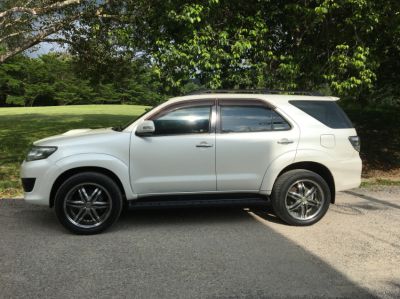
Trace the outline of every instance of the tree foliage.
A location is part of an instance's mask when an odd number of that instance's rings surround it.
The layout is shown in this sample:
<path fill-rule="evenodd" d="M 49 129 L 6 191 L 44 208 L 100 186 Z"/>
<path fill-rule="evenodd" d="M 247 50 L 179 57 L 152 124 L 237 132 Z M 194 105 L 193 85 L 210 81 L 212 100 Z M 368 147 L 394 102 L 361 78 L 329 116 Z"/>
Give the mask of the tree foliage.
<path fill-rule="evenodd" d="M 125 65 L 123 72 L 115 73 L 110 69 L 105 77 L 101 74 L 97 77 L 90 73 L 83 72 L 71 56 L 64 54 L 48 54 L 37 58 L 30 58 L 20 55 L 0 65 L 0 106 L 11 105 L 24 106 L 86 104 L 90 103 L 109 104 L 114 103 L 154 105 L 163 99 L 160 90 L 160 84 L 155 80 L 154 73 L 150 67 L 142 61 L 135 61 Z"/>
<path fill-rule="evenodd" d="M 77 4 L 56 9 L 58 18 L 71 16 L 75 21 L 65 22 L 54 40 L 69 44 L 69 50 L 79 64 L 87 66 L 92 78 L 98 73 L 106 75 L 109 67 L 124 69 L 124 65 L 138 59 L 146 61 L 158 77 L 164 91 L 172 94 L 181 92 L 187 83 L 194 80 L 203 86 L 214 88 L 224 88 L 239 87 L 243 88 L 262 87 L 274 89 L 296 89 L 315 90 L 363 101 L 373 98 L 377 99 L 384 94 L 394 102 L 398 101 L 400 94 L 398 84 L 400 77 L 400 4 L 399 0 L 309 0 L 305 1 L 283 0 L 202 0 L 190 2 L 179 0 L 170 0 L 81 1 Z M 66 1 L 37 0 L 23 2 L 42 3 L 46 7 Z M 56 24 L 48 12 L 39 19 L 48 19 L 50 24 Z M 9 51 L 12 46 L 11 39 L 3 44 Z M 6 0 L 5 8 L 10 10 L 13 2 Z M 28 14 L 15 14 L 8 14 L 16 18 Z M 107 93 L 107 86 L 103 86 L 103 91 Z"/>

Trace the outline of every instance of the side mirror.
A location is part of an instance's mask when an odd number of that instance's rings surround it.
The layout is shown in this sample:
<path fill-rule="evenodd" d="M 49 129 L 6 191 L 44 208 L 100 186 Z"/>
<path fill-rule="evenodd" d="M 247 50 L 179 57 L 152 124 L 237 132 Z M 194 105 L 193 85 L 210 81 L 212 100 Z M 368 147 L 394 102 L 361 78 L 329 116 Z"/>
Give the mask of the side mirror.
<path fill-rule="evenodd" d="M 155 131 L 155 126 L 153 121 L 151 120 L 145 120 L 137 126 L 135 134 L 138 136 L 144 137 L 145 136 L 151 136 Z"/>

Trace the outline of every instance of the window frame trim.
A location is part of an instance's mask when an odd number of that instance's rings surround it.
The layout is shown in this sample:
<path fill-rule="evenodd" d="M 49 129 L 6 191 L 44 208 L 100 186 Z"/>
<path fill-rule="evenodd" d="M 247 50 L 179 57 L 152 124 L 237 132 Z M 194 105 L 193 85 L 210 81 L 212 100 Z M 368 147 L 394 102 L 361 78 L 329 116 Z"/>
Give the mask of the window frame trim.
<path fill-rule="evenodd" d="M 216 133 L 220 134 L 255 133 L 275 132 L 290 131 L 293 129 L 293 125 L 289 120 L 276 110 L 277 107 L 261 99 L 253 98 L 236 98 L 232 97 L 227 99 L 219 98 L 216 99 L 216 108 L 217 113 L 216 118 Z M 226 132 L 222 131 L 221 108 L 221 106 L 260 106 L 275 112 L 277 114 L 289 125 L 289 129 L 272 130 L 256 131 L 250 132 L 252 131 L 234 132 Z"/>

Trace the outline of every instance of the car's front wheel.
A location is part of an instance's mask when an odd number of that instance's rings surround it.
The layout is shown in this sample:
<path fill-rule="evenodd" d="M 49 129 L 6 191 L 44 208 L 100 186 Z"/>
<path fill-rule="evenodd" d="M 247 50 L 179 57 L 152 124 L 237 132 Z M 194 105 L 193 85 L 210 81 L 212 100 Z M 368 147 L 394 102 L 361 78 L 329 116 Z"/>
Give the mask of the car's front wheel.
<path fill-rule="evenodd" d="M 306 170 L 299 169 L 289 171 L 281 175 L 277 180 L 272 191 L 271 198 L 273 208 L 278 217 L 289 224 L 302 226 L 317 223 L 325 214 L 329 207 L 331 199 L 331 195 L 329 187 L 325 180 L 319 175 L 313 172 Z"/>
<path fill-rule="evenodd" d="M 121 212 L 123 204 L 121 191 L 115 182 L 110 178 L 104 174 L 93 172 L 85 172 L 74 175 L 68 179 L 61 185 L 56 194 L 55 201 L 55 211 L 58 218 L 62 225 L 74 233 L 83 234 L 93 234 L 101 232 L 112 225 L 118 218 Z"/>

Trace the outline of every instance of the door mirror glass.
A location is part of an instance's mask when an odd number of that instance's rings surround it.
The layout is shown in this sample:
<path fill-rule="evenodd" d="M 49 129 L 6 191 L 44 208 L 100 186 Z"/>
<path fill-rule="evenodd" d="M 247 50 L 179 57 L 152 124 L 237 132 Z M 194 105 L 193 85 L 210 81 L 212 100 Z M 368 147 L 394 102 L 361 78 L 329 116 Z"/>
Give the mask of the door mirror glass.
<path fill-rule="evenodd" d="M 135 134 L 138 136 L 148 136 L 152 135 L 155 131 L 155 129 L 154 122 L 151 120 L 146 120 L 137 126 Z"/>

